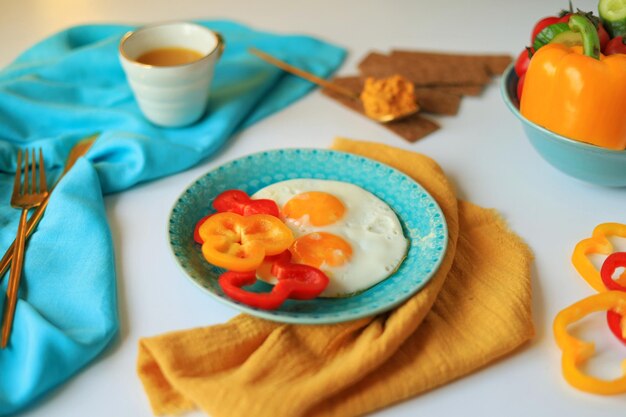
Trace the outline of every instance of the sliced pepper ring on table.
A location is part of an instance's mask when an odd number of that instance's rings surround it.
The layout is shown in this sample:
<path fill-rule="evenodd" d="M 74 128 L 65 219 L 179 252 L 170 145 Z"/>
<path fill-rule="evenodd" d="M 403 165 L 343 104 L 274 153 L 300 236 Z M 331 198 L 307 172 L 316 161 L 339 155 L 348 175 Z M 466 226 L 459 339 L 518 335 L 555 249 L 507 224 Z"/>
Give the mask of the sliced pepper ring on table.
<path fill-rule="evenodd" d="M 613 311 L 623 316 L 626 312 L 626 292 L 612 291 L 605 292 L 591 296 L 579 301 L 559 312 L 554 321 L 553 327 L 554 335 L 558 345 L 562 352 L 562 369 L 564 377 L 569 384 L 583 391 L 596 394 L 609 395 L 626 393 L 626 361 L 622 362 L 623 373 L 622 377 L 612 380 L 606 380 L 594 377 L 584 373 L 579 367 L 589 359 L 595 353 L 595 347 L 593 343 L 581 340 L 568 333 L 567 328 L 570 324 L 578 321 L 593 312 L 606 311 Z"/>
<path fill-rule="evenodd" d="M 619 284 L 612 278 L 616 270 L 621 267 L 626 267 L 626 252 L 615 252 L 608 256 L 601 267 L 601 278 L 607 289 L 626 292 L 626 287 Z M 626 315 L 611 310 L 607 312 L 607 322 L 611 331 L 622 343 L 626 344 Z M 619 277 L 622 279 L 626 276 L 626 271 Z"/>
<path fill-rule="evenodd" d="M 609 255 L 605 260 L 602 265 L 600 272 L 601 279 L 603 283 L 608 290 L 626 291 L 626 285 L 622 285 L 619 283 L 625 281 L 626 275 L 626 271 L 623 272 L 617 280 L 612 279 L 614 274 L 618 268 L 622 267 L 626 268 L 626 252 L 616 252 Z"/>
<path fill-rule="evenodd" d="M 602 280 L 600 272 L 595 267 L 588 256 L 592 254 L 610 255 L 614 250 L 614 248 L 608 237 L 612 236 L 626 238 L 626 224 L 614 223 L 604 223 L 597 226 L 593 231 L 591 237 L 583 240 L 578 243 L 575 248 L 571 260 L 573 265 L 581 276 L 598 292 L 603 292 L 607 290 Z M 626 274 L 622 274 L 617 282 L 626 287 Z"/>
<path fill-rule="evenodd" d="M 615 335 L 615 337 L 623 343 L 626 344 L 626 315 L 610 310 L 607 313 L 607 323 L 611 332 Z"/>

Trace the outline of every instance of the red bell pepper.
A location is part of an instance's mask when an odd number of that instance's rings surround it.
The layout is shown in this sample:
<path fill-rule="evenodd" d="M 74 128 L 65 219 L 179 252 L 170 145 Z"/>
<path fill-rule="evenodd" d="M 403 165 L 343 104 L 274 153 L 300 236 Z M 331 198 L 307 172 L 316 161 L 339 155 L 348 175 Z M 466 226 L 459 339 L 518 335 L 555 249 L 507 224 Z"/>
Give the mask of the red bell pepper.
<path fill-rule="evenodd" d="M 246 216 L 254 214 L 268 214 L 279 218 L 279 211 L 277 205 L 273 200 L 265 199 L 252 199 L 243 191 L 234 189 L 225 191 L 218 195 L 213 202 L 213 206 L 217 212 L 231 212 Z"/>
<path fill-rule="evenodd" d="M 607 380 L 597 378 L 584 372 L 584 363 L 593 356 L 595 349 L 594 344 L 577 338 L 568 333 L 568 326 L 591 313 L 601 311 L 615 311 L 622 314 L 626 311 L 626 293 L 618 291 L 606 291 L 581 300 L 559 312 L 554 321 L 553 326 L 554 335 L 558 345 L 562 352 L 562 371 L 565 378 L 571 385 L 583 391 L 598 394 L 607 395 L 622 394 L 626 393 L 626 370 L 623 371 L 623 375 L 617 379 Z"/>
<path fill-rule="evenodd" d="M 246 216 L 257 214 L 267 214 L 279 218 L 279 208 L 273 200 L 265 199 L 252 199 L 243 191 L 234 189 L 225 191 L 220 194 L 214 199 L 213 204 L 214 209 L 218 212 L 230 212 L 241 215 Z M 200 219 L 196 224 L 194 230 L 194 241 L 202 245 L 204 242 L 200 236 L 199 230 L 202 225 L 211 215 L 209 215 Z"/>
<path fill-rule="evenodd" d="M 612 243 L 608 238 L 613 236 L 626 238 L 626 224 L 614 223 L 603 223 L 595 227 L 590 238 L 587 238 L 577 243 L 572 256 L 572 263 L 581 276 L 598 292 L 605 292 L 607 289 L 602 281 L 601 274 L 592 263 L 588 256 L 592 254 L 598 254 L 609 255 L 615 251 Z"/>
<path fill-rule="evenodd" d="M 611 331 L 616 337 L 619 340 L 626 345 L 626 317 L 615 311 L 609 310 L 607 313 L 607 320 L 608 326 Z"/>
<path fill-rule="evenodd" d="M 621 285 L 613 279 L 613 275 L 618 268 L 622 267 L 626 267 L 626 252 L 616 252 L 611 254 L 607 257 L 602 265 L 600 274 L 603 283 L 609 290 L 626 291 L 626 287 Z M 611 331 L 622 343 L 626 344 L 626 321 L 623 326 L 622 323 L 625 320 L 621 314 L 610 309 L 607 313 L 607 322 Z M 621 276 L 626 278 L 626 273 Z"/>
<path fill-rule="evenodd" d="M 329 279 L 323 272 L 312 266 L 290 263 L 291 256 L 289 251 L 285 251 L 280 254 L 265 258 L 273 261 L 272 272 L 279 280 L 270 293 L 256 293 L 245 290 L 241 287 L 256 283 L 256 272 L 239 272 L 227 271 L 219 277 L 218 283 L 226 295 L 235 300 L 247 305 L 257 308 L 268 310 L 277 309 L 286 299 L 307 300 L 319 296 L 328 285 Z"/>
<path fill-rule="evenodd" d="M 279 210 L 277 204 L 273 200 L 265 199 L 251 199 L 245 206 L 243 210 L 243 215 L 247 216 L 255 214 L 266 214 L 271 215 L 275 217 L 279 217 Z"/>
<path fill-rule="evenodd" d="M 243 191 L 235 189 L 225 191 L 220 194 L 214 199 L 213 204 L 214 209 L 218 212 L 230 212 L 242 215 L 245 205 L 249 203 L 250 197 Z"/>
<path fill-rule="evenodd" d="M 226 295 L 235 300 L 252 307 L 268 310 L 272 310 L 277 308 L 287 299 L 287 295 L 284 290 L 275 286 L 270 293 L 257 293 L 245 290 L 241 287 L 254 284 L 256 281 L 256 275 L 254 271 L 246 272 L 241 272 L 227 271 L 220 276 L 218 282 L 220 286 Z"/>
<path fill-rule="evenodd" d="M 626 268 L 626 252 L 616 252 L 609 255 L 605 260 L 601 268 L 600 275 L 603 283 L 608 290 L 626 291 L 626 286 L 620 285 L 617 281 L 613 279 L 613 275 L 618 268 L 622 267 Z M 619 279 L 626 278 L 626 273 L 624 273 Z"/>
<path fill-rule="evenodd" d="M 272 268 L 272 273 L 278 280 L 277 286 L 281 286 L 287 289 L 290 295 L 289 298 L 303 300 L 315 298 L 324 291 L 329 282 L 329 278 L 320 270 L 312 266 L 301 264 L 294 264 L 290 262 L 291 258 L 291 254 L 288 250 L 277 256 Z"/>

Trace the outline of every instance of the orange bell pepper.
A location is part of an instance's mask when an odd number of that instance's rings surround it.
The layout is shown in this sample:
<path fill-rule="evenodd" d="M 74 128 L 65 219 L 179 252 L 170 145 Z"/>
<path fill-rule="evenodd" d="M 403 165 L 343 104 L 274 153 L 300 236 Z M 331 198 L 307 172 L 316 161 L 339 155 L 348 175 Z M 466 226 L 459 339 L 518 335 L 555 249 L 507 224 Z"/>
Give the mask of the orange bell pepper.
<path fill-rule="evenodd" d="M 608 291 L 602 280 L 600 272 L 592 263 L 588 257 L 591 254 L 598 254 L 609 255 L 614 251 L 614 247 L 607 237 L 614 236 L 626 238 L 626 224 L 614 223 L 604 223 L 597 226 L 592 233 L 592 237 L 580 241 L 575 247 L 571 260 L 573 265 L 581 276 L 598 292 Z M 623 273 L 617 282 L 626 287 L 626 273 Z"/>
<path fill-rule="evenodd" d="M 292 243 L 294 239 L 292 232 L 281 220 L 274 216 L 265 214 L 259 214 L 244 216 L 235 213 L 226 212 L 214 214 L 203 222 L 198 231 L 200 238 L 203 242 L 202 247 L 202 254 L 208 262 L 219 267 L 238 272 L 254 271 L 262 263 L 265 256 L 278 254 L 286 250 Z"/>
<path fill-rule="evenodd" d="M 529 120 L 545 128 L 568 138 L 615 150 L 624 150 L 626 146 L 626 118 L 623 113 L 626 108 L 626 55 L 620 54 L 605 56 L 600 54 L 599 39 L 594 25 L 584 16 L 575 14 L 570 17 L 569 25 L 572 30 L 581 33 L 583 38 L 583 49 L 578 46 L 570 47 L 557 43 L 545 45 L 534 54 L 525 76 L 524 91 L 521 98 L 520 113 Z"/>
<path fill-rule="evenodd" d="M 595 350 L 594 344 L 575 338 L 567 332 L 567 326 L 594 312 L 610 310 L 622 315 L 626 314 L 626 293 L 618 291 L 607 291 L 584 299 L 559 312 L 554 321 L 553 326 L 554 335 L 558 345 L 562 352 L 562 369 L 564 377 L 569 384 L 583 391 L 596 394 L 609 395 L 626 393 L 626 360 L 622 365 L 624 372 L 622 377 L 612 380 L 600 379 L 583 373 L 578 367 L 592 356 Z"/>

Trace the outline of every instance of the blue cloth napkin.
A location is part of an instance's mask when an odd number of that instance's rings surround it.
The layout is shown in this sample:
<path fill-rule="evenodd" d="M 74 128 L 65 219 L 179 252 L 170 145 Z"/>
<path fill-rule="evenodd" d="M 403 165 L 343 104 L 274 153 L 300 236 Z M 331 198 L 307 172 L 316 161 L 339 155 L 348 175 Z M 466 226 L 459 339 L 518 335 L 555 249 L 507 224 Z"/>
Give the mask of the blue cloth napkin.
<path fill-rule="evenodd" d="M 103 195 L 124 190 L 136 184 L 185 170 L 212 155 L 236 132 L 283 108 L 312 89 L 312 84 L 283 72 L 247 53 L 247 47 L 254 46 L 322 77 L 330 75 L 344 60 L 345 50 L 307 36 L 282 36 L 256 31 L 232 22 L 220 21 L 198 22 L 221 33 L 226 41 L 226 50 L 216 68 L 208 112 L 198 123 L 185 128 L 167 129 L 154 126 L 143 118 L 133 97 L 118 59 L 117 48 L 121 36 L 133 27 L 116 25 L 95 25 L 74 27 L 49 37 L 26 51 L 0 73 L 0 255 L 8 248 L 15 236 L 20 212 L 9 205 L 18 148 L 42 147 L 50 183 L 59 174 L 72 146 L 82 138 L 95 133 L 102 133 L 85 159 L 81 158 L 54 191 L 45 215 L 27 245 L 23 276 L 11 339 L 7 349 L 0 351 L 0 416 L 20 411 L 72 376 L 104 350 L 118 331 L 114 251 L 103 203 Z M 6 290 L 8 275 L 2 281 L 2 291 Z"/>

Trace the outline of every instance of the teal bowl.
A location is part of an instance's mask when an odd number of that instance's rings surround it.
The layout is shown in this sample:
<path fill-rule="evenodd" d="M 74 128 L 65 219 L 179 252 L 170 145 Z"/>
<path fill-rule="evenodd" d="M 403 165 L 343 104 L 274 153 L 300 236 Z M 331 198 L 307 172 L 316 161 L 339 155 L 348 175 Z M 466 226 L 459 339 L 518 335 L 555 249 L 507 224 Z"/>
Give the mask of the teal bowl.
<path fill-rule="evenodd" d="M 586 182 L 598 185 L 612 187 L 626 187 L 626 150 L 622 151 L 611 150 L 569 139 L 548 130 L 526 119 L 519 111 L 519 101 L 517 97 L 517 87 L 518 79 L 512 64 L 506 70 L 501 80 L 501 93 L 504 101 L 513 114 L 522 122 L 522 126 L 533 147 L 546 161 L 565 174 Z"/>

